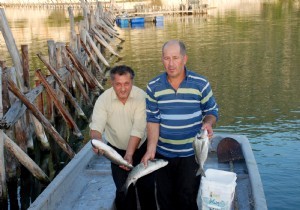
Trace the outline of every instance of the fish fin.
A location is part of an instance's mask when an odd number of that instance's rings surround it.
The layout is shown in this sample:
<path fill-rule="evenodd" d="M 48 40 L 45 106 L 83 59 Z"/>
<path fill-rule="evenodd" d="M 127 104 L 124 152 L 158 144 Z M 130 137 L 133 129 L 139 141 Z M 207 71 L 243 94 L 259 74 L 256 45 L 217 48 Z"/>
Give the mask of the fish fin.
<path fill-rule="evenodd" d="M 130 185 L 128 186 L 125 185 L 127 184 L 124 184 L 121 189 L 120 191 L 124 193 L 126 195 L 127 195 L 128 189 Z"/>

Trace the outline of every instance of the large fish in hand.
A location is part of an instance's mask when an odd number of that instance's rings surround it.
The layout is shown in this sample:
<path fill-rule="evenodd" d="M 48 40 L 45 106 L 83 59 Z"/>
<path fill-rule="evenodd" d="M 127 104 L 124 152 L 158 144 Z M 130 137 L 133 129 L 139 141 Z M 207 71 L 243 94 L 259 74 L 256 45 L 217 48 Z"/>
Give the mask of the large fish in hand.
<path fill-rule="evenodd" d="M 92 138 L 91 143 L 93 147 L 102 151 L 104 156 L 112 162 L 118 165 L 122 165 L 127 167 L 131 169 L 132 168 L 133 168 L 132 164 L 128 163 L 118 152 L 108 145 L 99 140 L 93 139 Z"/>
<path fill-rule="evenodd" d="M 208 131 L 205 129 L 204 129 L 200 131 L 202 132 L 200 133 L 199 133 L 195 136 L 195 140 L 193 142 L 193 147 L 194 149 L 196 162 L 199 164 L 199 168 L 196 174 L 196 176 L 200 175 L 200 174 L 205 177 L 206 176 L 204 170 L 204 164 L 206 160 L 208 155 L 209 145 Z"/>
<path fill-rule="evenodd" d="M 149 160 L 147 164 L 147 167 L 145 167 L 144 163 L 141 163 L 137 165 L 133 168 L 129 174 L 125 183 L 123 187 L 122 186 L 122 191 L 124 191 L 126 195 L 128 189 L 132 182 L 134 184 L 134 186 L 138 179 L 159 169 L 167 165 L 168 163 L 168 161 L 167 160 L 159 159 L 152 159 L 154 160 Z"/>

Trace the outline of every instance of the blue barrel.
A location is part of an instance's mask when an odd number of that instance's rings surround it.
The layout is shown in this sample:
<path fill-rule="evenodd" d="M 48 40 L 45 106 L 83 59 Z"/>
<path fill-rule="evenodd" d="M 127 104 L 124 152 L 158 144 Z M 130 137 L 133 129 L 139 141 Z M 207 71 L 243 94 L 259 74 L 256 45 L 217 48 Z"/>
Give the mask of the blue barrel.
<path fill-rule="evenodd" d="M 132 18 L 131 19 L 131 24 L 140 24 L 145 22 L 145 18 L 143 17 L 134 17 Z"/>

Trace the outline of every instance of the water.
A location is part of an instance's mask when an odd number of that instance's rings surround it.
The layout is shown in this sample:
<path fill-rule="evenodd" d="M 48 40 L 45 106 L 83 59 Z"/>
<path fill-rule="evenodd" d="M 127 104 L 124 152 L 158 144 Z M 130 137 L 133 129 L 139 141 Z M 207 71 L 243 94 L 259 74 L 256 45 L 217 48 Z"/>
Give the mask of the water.
<path fill-rule="evenodd" d="M 123 49 L 118 53 L 124 58 L 117 64 L 127 64 L 134 68 L 137 74 L 135 82 L 137 86 L 145 89 L 148 81 L 159 73 L 164 71 L 160 58 L 162 44 L 169 39 L 181 39 L 186 43 L 188 54 L 188 59 L 187 67 L 209 78 L 220 108 L 220 117 L 216 130 L 222 132 L 228 132 L 247 135 L 251 143 L 261 176 L 269 209 L 294 209 L 300 205 L 299 195 L 300 191 L 300 102 L 299 97 L 300 85 L 300 1 L 294 1 L 228 1 L 209 1 L 209 5 L 217 8 L 209 10 L 209 15 L 203 16 L 169 16 L 164 18 L 164 25 L 159 27 L 147 22 L 143 28 L 117 28 L 121 37 L 127 40 L 122 44 Z M 47 53 L 46 44 L 47 39 L 51 38 L 57 41 L 68 41 L 69 33 L 69 25 L 67 13 L 48 11 L 31 11 L 29 16 L 27 11 L 15 13 L 6 11 L 13 32 L 17 37 L 16 42 L 18 46 L 25 43 L 29 44 L 29 48 L 33 62 L 29 64 L 32 69 L 40 68 L 41 64 L 36 58 L 35 54 L 40 51 Z M 0 38 L 0 55 L 5 55 L 5 46 Z"/>

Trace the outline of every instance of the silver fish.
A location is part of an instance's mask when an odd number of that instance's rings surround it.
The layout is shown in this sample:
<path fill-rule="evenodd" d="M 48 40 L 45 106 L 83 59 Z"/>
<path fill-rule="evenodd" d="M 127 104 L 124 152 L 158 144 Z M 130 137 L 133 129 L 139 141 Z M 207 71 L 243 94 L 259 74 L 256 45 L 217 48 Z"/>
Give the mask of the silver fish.
<path fill-rule="evenodd" d="M 92 146 L 95 148 L 103 151 L 103 155 L 112 162 L 118 165 L 122 165 L 127 167 L 131 169 L 132 168 L 133 168 L 132 164 L 128 163 L 118 152 L 111 147 L 105 143 L 102 142 L 102 141 L 94 139 L 92 139 L 91 142 Z"/>
<path fill-rule="evenodd" d="M 208 133 L 206 129 L 202 130 L 201 129 L 201 133 L 199 133 L 195 136 L 195 140 L 193 142 L 193 147 L 194 149 L 196 162 L 199 164 L 199 168 L 197 171 L 196 176 L 200 175 L 206 177 L 204 170 L 204 164 L 206 160 L 208 155 L 209 145 L 210 141 L 209 143 Z"/>
<path fill-rule="evenodd" d="M 134 184 L 134 186 L 138 179 L 159 169 L 167 165 L 168 163 L 168 161 L 167 160 L 159 159 L 152 159 L 154 160 L 149 160 L 147 164 L 147 167 L 142 163 L 139 164 L 134 167 L 129 174 L 125 183 L 123 187 L 122 188 L 122 192 L 123 190 L 126 194 L 128 189 L 132 182 Z"/>

